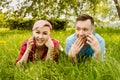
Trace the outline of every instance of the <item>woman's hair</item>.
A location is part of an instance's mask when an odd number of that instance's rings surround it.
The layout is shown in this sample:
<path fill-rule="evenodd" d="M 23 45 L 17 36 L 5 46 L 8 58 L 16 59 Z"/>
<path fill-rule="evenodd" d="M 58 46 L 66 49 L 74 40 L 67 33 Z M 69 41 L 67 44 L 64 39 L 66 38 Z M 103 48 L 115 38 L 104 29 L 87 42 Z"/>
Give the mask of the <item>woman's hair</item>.
<path fill-rule="evenodd" d="M 76 20 L 77 21 L 84 21 L 89 19 L 94 26 L 94 20 L 90 15 L 86 14 L 81 14 L 83 15 L 79 15 Z"/>
<path fill-rule="evenodd" d="M 51 23 L 45 20 L 38 20 L 38 22 L 37 20 L 33 26 L 32 30 L 34 30 L 39 27 L 47 26 L 51 29 L 49 30 L 52 30 L 52 25 L 50 24 Z"/>

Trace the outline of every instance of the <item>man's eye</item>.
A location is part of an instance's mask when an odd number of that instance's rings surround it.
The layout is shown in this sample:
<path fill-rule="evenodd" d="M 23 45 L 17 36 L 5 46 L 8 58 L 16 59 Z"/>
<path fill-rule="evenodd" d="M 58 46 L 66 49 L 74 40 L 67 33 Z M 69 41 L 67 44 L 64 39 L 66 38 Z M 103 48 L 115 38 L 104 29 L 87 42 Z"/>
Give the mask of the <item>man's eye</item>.
<path fill-rule="evenodd" d="M 77 28 L 78 32 L 80 29 L 81 28 Z"/>
<path fill-rule="evenodd" d="M 38 34 L 41 32 L 36 32 Z"/>
<path fill-rule="evenodd" d="M 88 31 L 88 29 L 84 29 L 84 31 Z"/>

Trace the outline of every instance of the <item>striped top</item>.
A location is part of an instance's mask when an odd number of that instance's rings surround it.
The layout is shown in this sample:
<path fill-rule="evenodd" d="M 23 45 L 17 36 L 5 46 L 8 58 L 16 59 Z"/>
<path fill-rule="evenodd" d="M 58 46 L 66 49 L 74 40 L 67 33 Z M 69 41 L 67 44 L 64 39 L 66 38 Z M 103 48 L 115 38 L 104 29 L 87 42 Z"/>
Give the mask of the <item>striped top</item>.
<path fill-rule="evenodd" d="M 75 33 L 73 34 L 68 37 L 67 36 L 66 43 L 66 51 L 65 49 L 67 55 L 73 43 L 76 41 L 77 37 Z M 95 36 L 99 42 L 101 49 L 102 55 L 102 59 L 104 59 L 105 49 L 105 41 L 104 40 L 99 34 L 95 33 Z M 79 54 L 86 55 L 94 56 L 92 55 L 94 55 L 94 51 L 92 50 L 91 46 L 87 44 L 84 49 L 82 48 L 79 52 Z"/>
<path fill-rule="evenodd" d="M 28 40 L 25 40 L 22 44 L 21 48 L 20 49 L 20 53 L 17 59 L 16 58 L 16 63 L 22 58 L 26 50 L 27 46 L 27 44 Z M 53 57 L 54 61 L 57 61 L 58 59 L 58 52 L 59 42 L 56 40 L 52 38 L 51 40 L 53 41 L 54 47 L 54 56 Z M 32 45 L 32 49 L 29 54 L 28 59 L 28 61 L 32 62 L 36 61 L 35 58 L 35 54 L 36 46 L 34 45 Z M 43 52 L 42 56 L 38 57 L 42 60 L 44 60 L 46 58 L 48 50 L 47 46 L 43 51 Z"/>

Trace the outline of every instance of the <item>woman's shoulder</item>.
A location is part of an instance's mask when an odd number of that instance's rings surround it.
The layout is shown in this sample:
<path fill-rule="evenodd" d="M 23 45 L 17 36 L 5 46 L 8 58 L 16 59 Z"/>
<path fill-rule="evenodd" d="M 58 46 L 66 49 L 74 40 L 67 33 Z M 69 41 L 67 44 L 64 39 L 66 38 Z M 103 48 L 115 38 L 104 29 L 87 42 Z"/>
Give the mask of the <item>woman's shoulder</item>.
<path fill-rule="evenodd" d="M 54 42 L 59 42 L 57 39 L 53 38 L 50 39 Z"/>
<path fill-rule="evenodd" d="M 23 45 L 27 45 L 28 39 L 27 39 L 23 41 L 22 44 Z"/>
<path fill-rule="evenodd" d="M 56 39 L 52 38 L 51 40 L 53 41 L 55 47 L 58 48 L 59 46 L 59 41 Z"/>

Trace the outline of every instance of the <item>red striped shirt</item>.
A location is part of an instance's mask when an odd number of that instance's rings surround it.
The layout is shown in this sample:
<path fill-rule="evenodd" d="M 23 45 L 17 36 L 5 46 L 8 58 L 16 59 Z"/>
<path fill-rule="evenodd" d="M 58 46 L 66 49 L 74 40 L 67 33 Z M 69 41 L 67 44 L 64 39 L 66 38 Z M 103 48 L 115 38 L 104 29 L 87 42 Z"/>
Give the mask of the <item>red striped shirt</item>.
<path fill-rule="evenodd" d="M 27 47 L 27 44 L 28 40 L 25 40 L 22 44 L 21 48 L 20 49 L 20 53 L 17 59 L 16 58 L 16 62 L 17 62 L 21 59 L 25 52 Z M 59 42 L 57 40 L 53 39 L 52 40 L 54 44 L 54 54 L 53 58 L 56 62 L 58 59 L 58 52 Z M 34 53 L 35 55 L 36 46 L 34 44 L 32 47 L 31 53 L 30 51 L 28 58 L 28 61 L 34 62 L 35 60 Z M 43 52 L 42 56 L 39 58 L 42 60 L 46 58 L 47 54 L 48 48 L 46 47 Z"/>

